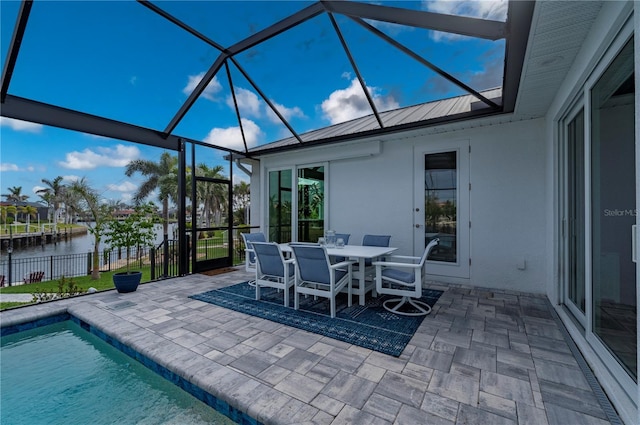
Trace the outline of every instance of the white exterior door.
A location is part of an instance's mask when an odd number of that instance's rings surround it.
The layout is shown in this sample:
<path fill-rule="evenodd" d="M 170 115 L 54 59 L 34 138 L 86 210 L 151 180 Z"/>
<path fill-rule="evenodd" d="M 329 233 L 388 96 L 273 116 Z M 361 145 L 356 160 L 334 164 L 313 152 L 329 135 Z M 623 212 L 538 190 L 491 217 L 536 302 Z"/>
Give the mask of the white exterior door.
<path fill-rule="evenodd" d="M 470 275 L 470 235 L 469 202 L 470 183 L 469 178 L 469 140 L 443 143 L 430 143 L 426 146 L 415 146 L 414 151 L 414 252 L 419 256 L 424 250 L 427 243 L 437 237 L 440 241 L 439 246 L 433 250 L 428 259 L 427 274 L 468 279 Z"/>

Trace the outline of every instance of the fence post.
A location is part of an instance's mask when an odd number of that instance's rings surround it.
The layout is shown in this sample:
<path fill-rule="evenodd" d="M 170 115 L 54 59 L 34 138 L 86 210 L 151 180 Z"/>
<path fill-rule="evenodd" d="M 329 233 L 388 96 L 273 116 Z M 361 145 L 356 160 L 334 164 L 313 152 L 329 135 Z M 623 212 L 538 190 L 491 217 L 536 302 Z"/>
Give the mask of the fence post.
<path fill-rule="evenodd" d="M 7 248 L 8 258 L 8 265 L 7 270 L 8 274 L 7 279 L 7 286 L 11 286 L 12 280 L 12 252 L 13 250 L 11 246 Z"/>
<path fill-rule="evenodd" d="M 155 247 L 151 247 L 149 251 L 150 265 L 150 278 L 152 281 L 155 280 Z"/>
<path fill-rule="evenodd" d="M 182 275 L 186 275 L 189 274 L 193 260 L 191 253 L 191 235 L 186 234 L 188 235 L 185 235 L 185 247 L 187 252 L 186 252 L 184 256 L 185 262 L 181 265 L 183 266 L 183 270 L 178 270 L 182 272 Z"/>
<path fill-rule="evenodd" d="M 54 269 L 54 258 L 52 254 L 50 257 L 50 279 L 53 280 L 54 278 L 54 273 L 53 275 Z"/>
<path fill-rule="evenodd" d="M 169 252 L 168 235 L 164 233 L 163 238 L 163 277 L 167 278 L 168 276 L 169 278 Z"/>
<path fill-rule="evenodd" d="M 92 269 L 92 254 L 93 253 L 89 252 L 87 254 L 87 275 L 91 275 Z"/>

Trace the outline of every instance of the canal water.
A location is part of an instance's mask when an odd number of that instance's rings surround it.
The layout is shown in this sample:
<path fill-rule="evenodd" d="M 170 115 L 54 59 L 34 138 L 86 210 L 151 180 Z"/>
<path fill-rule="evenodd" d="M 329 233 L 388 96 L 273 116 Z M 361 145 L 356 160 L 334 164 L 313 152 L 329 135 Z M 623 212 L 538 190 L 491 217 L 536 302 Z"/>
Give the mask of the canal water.
<path fill-rule="evenodd" d="M 94 236 L 88 232 L 86 234 L 78 235 L 56 243 L 40 244 L 19 247 L 15 245 L 12 258 L 17 259 L 46 256 L 50 256 L 74 254 L 79 254 L 93 252 L 94 244 Z M 155 225 L 156 235 L 156 245 L 160 244 L 163 239 L 162 225 Z M 170 239 L 173 239 L 174 229 L 177 231 L 177 224 L 173 223 L 169 225 L 168 235 Z M 101 241 L 100 248 L 100 252 L 109 248 Z M 7 254 L 3 249 L 2 255 L 4 258 Z"/>

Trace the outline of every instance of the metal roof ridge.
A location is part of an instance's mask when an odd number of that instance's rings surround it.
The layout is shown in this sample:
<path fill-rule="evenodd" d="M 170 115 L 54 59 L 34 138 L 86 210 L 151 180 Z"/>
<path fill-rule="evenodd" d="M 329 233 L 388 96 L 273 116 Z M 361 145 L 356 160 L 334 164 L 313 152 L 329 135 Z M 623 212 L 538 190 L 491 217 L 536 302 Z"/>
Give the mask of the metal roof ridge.
<path fill-rule="evenodd" d="M 308 142 L 320 140 L 325 137 L 317 137 L 318 133 L 325 133 L 328 135 L 334 135 L 341 132 L 336 130 L 340 127 L 344 127 L 347 130 L 357 123 L 375 118 L 373 113 L 372 113 L 360 117 L 305 132 L 300 134 L 300 138 L 305 142 Z M 465 98 L 477 98 L 472 94 L 464 94 L 457 96 L 453 96 L 409 106 L 380 112 L 381 118 L 388 118 L 389 115 L 396 116 L 400 114 L 404 111 L 410 111 L 407 117 L 414 115 L 419 109 L 428 105 L 432 106 L 429 111 L 433 111 L 437 106 L 453 100 L 461 100 Z M 289 137 L 260 145 L 249 150 L 249 152 L 259 152 L 270 147 L 286 145 L 291 141 L 298 141 L 293 137 Z M 503 88 L 500 86 L 480 91 L 479 93 L 489 93 L 493 91 L 498 91 Z M 402 124 L 403 119 L 399 122 L 389 126 L 391 127 Z M 343 134 L 354 134 L 358 132 L 347 131 Z M 479 104 L 484 102 L 478 100 Z M 489 104 L 486 109 L 490 109 Z M 416 121 L 424 120 L 423 118 Z M 297 143 L 298 147 L 301 144 Z"/>

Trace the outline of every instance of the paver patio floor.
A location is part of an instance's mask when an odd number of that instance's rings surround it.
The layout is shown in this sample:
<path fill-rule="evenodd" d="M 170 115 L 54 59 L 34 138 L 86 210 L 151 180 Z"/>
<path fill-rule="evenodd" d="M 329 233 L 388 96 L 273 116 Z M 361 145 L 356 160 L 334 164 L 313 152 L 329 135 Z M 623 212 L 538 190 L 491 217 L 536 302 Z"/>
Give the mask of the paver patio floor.
<path fill-rule="evenodd" d="M 213 276 L 198 274 L 142 285 L 135 293 L 125 294 L 110 291 L 6 311 L 0 314 L 2 327 L 65 311 L 96 327 L 265 424 L 490 424 L 577 425 L 617 423 L 617 417 L 608 417 L 571 350 L 545 296 L 478 289 L 432 282 L 427 286 L 445 291 L 401 356 L 397 358 L 314 334 L 191 299 L 190 295 L 248 280 L 252 275 L 240 270 Z"/>

